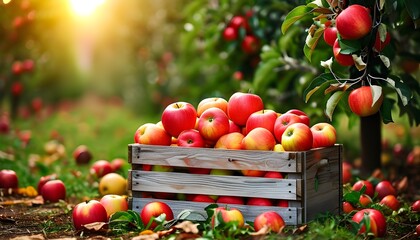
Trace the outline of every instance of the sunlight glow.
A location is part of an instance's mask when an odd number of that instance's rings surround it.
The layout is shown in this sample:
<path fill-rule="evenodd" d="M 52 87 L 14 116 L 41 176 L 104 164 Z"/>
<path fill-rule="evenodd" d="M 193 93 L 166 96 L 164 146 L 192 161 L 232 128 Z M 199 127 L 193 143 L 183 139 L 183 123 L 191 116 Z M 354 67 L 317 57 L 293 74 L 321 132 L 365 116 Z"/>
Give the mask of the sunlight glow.
<path fill-rule="evenodd" d="M 70 3 L 74 12 L 78 15 L 81 16 L 88 16 L 92 14 L 96 9 L 98 7 L 102 4 L 103 4 L 105 0 L 70 0 Z"/>

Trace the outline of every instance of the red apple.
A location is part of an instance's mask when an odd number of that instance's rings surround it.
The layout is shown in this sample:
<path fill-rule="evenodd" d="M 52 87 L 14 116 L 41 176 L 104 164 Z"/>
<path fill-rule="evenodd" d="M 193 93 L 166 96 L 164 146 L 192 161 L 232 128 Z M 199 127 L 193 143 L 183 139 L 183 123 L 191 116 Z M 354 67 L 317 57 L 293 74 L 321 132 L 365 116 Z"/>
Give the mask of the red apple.
<path fill-rule="evenodd" d="M 226 27 L 223 31 L 223 39 L 226 41 L 235 41 L 238 37 L 238 33 L 236 29 L 232 27 Z"/>
<path fill-rule="evenodd" d="M 237 132 L 233 132 L 224 135 L 220 137 L 214 146 L 214 148 L 231 149 L 242 149 L 242 141 L 244 137 L 245 136 L 241 133 Z"/>
<path fill-rule="evenodd" d="M 420 225 L 419 223 L 416 227 L 415 231 L 416 230 L 417 237 L 418 236 L 420 236 Z"/>
<path fill-rule="evenodd" d="M 255 177 L 261 177 L 265 176 L 266 172 L 267 171 L 255 170 L 241 170 L 241 172 L 244 176 Z"/>
<path fill-rule="evenodd" d="M 288 208 L 289 206 L 289 204 L 287 200 L 278 200 L 277 204 L 275 205 L 279 207 L 284 207 Z"/>
<path fill-rule="evenodd" d="M 13 82 L 11 87 L 11 91 L 13 96 L 18 96 L 22 94 L 23 90 L 23 84 L 21 82 L 17 81 L 15 82 Z"/>
<path fill-rule="evenodd" d="M 9 118 L 7 114 L 4 114 L 0 115 L 0 134 L 8 134 L 10 131 L 10 122 Z"/>
<path fill-rule="evenodd" d="M 371 87 L 369 86 L 362 86 L 351 91 L 348 97 L 348 103 L 350 108 L 352 112 L 361 117 L 364 117 L 372 115 L 378 112 L 382 104 L 383 100 L 383 93 L 380 97 L 375 103 L 372 107 L 373 100 L 373 96 L 372 94 Z"/>
<path fill-rule="evenodd" d="M 248 54 L 252 54 L 257 53 L 260 47 L 260 43 L 259 39 L 255 36 L 251 35 L 246 35 L 248 36 L 245 36 L 241 44 L 241 47 L 244 53 Z"/>
<path fill-rule="evenodd" d="M 113 172 L 116 172 L 123 168 L 124 165 L 126 165 L 126 160 L 125 160 L 121 158 L 116 158 L 112 160 L 111 163 L 113 170 Z"/>
<path fill-rule="evenodd" d="M 272 110 L 268 109 L 264 110 L 262 110 L 252 113 L 249 117 L 246 123 L 246 133 L 248 133 L 252 130 L 258 127 L 266 128 L 268 130 L 272 133 L 274 134 L 274 125 L 278 116 L 276 112 Z"/>
<path fill-rule="evenodd" d="M 229 118 L 229 133 L 238 132 L 238 133 L 242 133 L 242 131 L 240 127 L 231 120 Z"/>
<path fill-rule="evenodd" d="M 55 174 L 52 174 L 40 177 L 40 179 L 39 179 L 37 187 L 38 193 L 42 193 L 41 192 L 42 187 L 46 184 L 45 183 L 51 180 L 53 180 L 57 179 L 57 174 L 53 173 Z"/>
<path fill-rule="evenodd" d="M 141 211 L 140 215 L 142 221 L 145 226 L 154 218 L 158 217 L 162 214 L 165 214 L 166 216 L 165 220 L 168 221 L 174 219 L 173 211 L 172 210 L 169 205 L 163 202 L 157 201 L 153 201 L 155 202 L 150 202 L 145 205 L 144 206 Z M 150 229 L 154 229 L 157 225 L 157 223 L 153 221 L 150 226 Z"/>
<path fill-rule="evenodd" d="M 76 163 L 80 165 L 89 163 L 93 156 L 92 155 L 89 149 L 86 145 L 79 145 L 73 152 L 73 158 L 75 159 Z"/>
<path fill-rule="evenodd" d="M 366 187 L 364 193 L 372 197 L 374 196 L 374 187 L 372 183 L 370 181 L 366 180 L 358 180 L 357 183 L 356 181 L 352 187 L 352 190 L 355 191 L 360 191 L 364 185 Z"/>
<path fill-rule="evenodd" d="M 207 195 L 195 195 L 191 200 L 191 201 L 196 202 L 202 202 L 211 203 L 215 203 L 215 200 L 209 196 Z"/>
<path fill-rule="evenodd" d="M 158 145 L 169 146 L 172 142 L 172 136 L 163 128 L 156 124 L 150 123 L 145 123 L 138 128 L 135 133 L 134 138 L 135 143 L 153 145 Z"/>
<path fill-rule="evenodd" d="M 264 105 L 262 100 L 260 96 L 250 93 L 246 93 L 236 92 L 229 98 L 228 105 L 228 116 L 233 122 L 239 126 L 245 126 L 248 118 L 251 114 L 257 111 L 264 109 Z"/>
<path fill-rule="evenodd" d="M 238 209 L 234 208 L 220 207 L 218 207 L 214 209 L 214 213 L 211 219 L 211 224 L 213 228 L 218 226 L 221 222 L 219 221 L 221 216 L 222 221 L 227 223 L 228 222 L 236 222 L 238 227 L 240 228 L 244 226 L 244 218 L 242 214 Z"/>
<path fill-rule="evenodd" d="M 274 136 L 270 131 L 266 129 L 261 127 L 257 127 L 249 132 L 242 140 L 241 145 L 242 145 L 242 149 L 249 150 L 273 150 L 274 146 L 276 145 L 276 141 Z"/>
<path fill-rule="evenodd" d="M 197 119 L 197 114 L 196 110 L 192 104 L 185 102 L 176 102 L 171 104 L 170 104 L 163 110 L 161 118 L 162 124 L 164 128 L 171 136 L 176 137 L 184 130 L 192 129 L 195 127 Z"/>
<path fill-rule="evenodd" d="M 301 118 L 297 115 L 293 113 L 284 113 L 277 118 L 274 125 L 274 135 L 278 143 L 281 143 L 282 137 L 283 134 L 287 127 L 294 123 L 303 123 L 302 118 Z"/>
<path fill-rule="evenodd" d="M 391 37 L 389 33 L 390 32 L 386 32 L 386 33 L 384 41 L 381 41 L 379 31 L 377 31 L 374 45 L 373 47 L 375 51 L 380 52 L 390 43 Z"/>
<path fill-rule="evenodd" d="M 237 15 L 233 17 L 232 18 L 229 23 L 228 26 L 233 28 L 238 31 L 240 29 L 238 28 L 243 28 L 248 31 L 249 29 L 250 31 L 250 27 L 248 23 L 246 18 L 242 16 Z"/>
<path fill-rule="evenodd" d="M 33 70 L 34 66 L 34 61 L 30 59 L 26 59 L 28 60 L 24 60 L 22 64 L 22 67 L 24 71 L 31 72 Z"/>
<path fill-rule="evenodd" d="M 335 41 L 337 38 L 337 28 L 334 26 L 330 26 L 325 28 L 323 35 L 324 40 L 328 45 L 333 46 Z"/>
<path fill-rule="evenodd" d="M 200 101 L 197 107 L 197 116 L 200 117 L 203 112 L 208 109 L 212 107 L 216 107 L 221 109 L 222 110 L 227 114 L 227 111 L 228 103 L 226 99 L 219 97 L 208 97 L 210 98 L 206 98 Z"/>
<path fill-rule="evenodd" d="M 381 237 L 385 236 L 387 228 L 386 220 L 383 214 L 379 211 L 375 209 L 363 209 L 359 211 L 352 217 L 353 222 L 360 223 L 365 219 L 367 219 L 368 223 L 364 222 L 359 230 L 359 233 L 364 233 L 366 230 L 366 225 L 369 224 L 370 228 L 369 227 L 369 232 L 373 233 L 375 237 Z"/>
<path fill-rule="evenodd" d="M 369 195 L 365 194 L 361 194 L 359 198 L 359 202 L 360 206 L 365 207 L 366 207 L 372 204 L 373 202 L 372 198 Z"/>
<path fill-rule="evenodd" d="M 195 174 L 210 174 L 211 170 L 212 169 L 204 168 L 193 168 L 189 167 L 188 170 L 190 173 Z"/>
<path fill-rule="evenodd" d="M 343 184 L 345 184 L 350 183 L 350 182 L 352 178 L 352 166 L 351 164 L 347 162 L 343 162 L 342 165 L 342 180 Z"/>
<path fill-rule="evenodd" d="M 348 214 L 355 210 L 354 206 L 349 202 L 345 202 L 347 201 L 343 202 L 343 212 L 347 214 Z"/>
<path fill-rule="evenodd" d="M 339 39 L 336 39 L 333 46 L 333 54 L 335 59 L 340 65 L 345 66 L 350 66 L 354 65 L 354 61 L 352 55 L 350 54 L 344 54 L 340 53 L 341 49 L 339 41 Z"/>
<path fill-rule="evenodd" d="M 112 194 L 107 194 L 109 195 L 104 195 L 100 200 L 100 202 L 103 206 L 105 209 L 107 213 L 107 218 L 109 219 L 111 215 L 115 213 L 116 212 L 123 211 L 127 211 L 128 209 L 128 204 L 127 199 L 125 196 Z"/>
<path fill-rule="evenodd" d="M 398 199 L 393 195 L 388 195 L 386 196 L 380 200 L 379 204 L 384 205 L 388 207 L 394 211 L 397 211 L 400 207 L 400 203 Z"/>
<path fill-rule="evenodd" d="M 412 202 L 411 209 L 412 211 L 416 212 L 420 212 L 420 200 L 415 201 L 413 204 Z"/>
<path fill-rule="evenodd" d="M 313 136 L 313 143 L 312 148 L 327 147 L 333 146 L 336 142 L 336 131 L 334 127 L 331 124 L 322 122 L 314 125 L 310 128 Z"/>
<path fill-rule="evenodd" d="M 73 210 L 72 215 L 73 220 L 73 224 L 76 230 L 80 230 L 82 229 L 84 225 L 97 222 L 106 222 L 108 221 L 106 209 L 105 208 L 99 201 L 95 200 L 89 200 L 91 201 L 82 202 L 76 205 Z"/>
<path fill-rule="evenodd" d="M 66 196 L 66 189 L 64 183 L 60 180 L 51 180 L 47 182 L 42 186 L 41 190 L 41 194 L 44 200 L 50 202 L 57 202 L 60 200 L 65 200 Z"/>
<path fill-rule="evenodd" d="M 281 143 L 283 147 L 286 151 L 306 151 L 312 148 L 313 140 L 312 132 L 311 132 L 310 128 L 306 124 L 300 123 L 294 123 L 287 127 L 282 136 L 282 140 Z"/>
<path fill-rule="evenodd" d="M 283 219 L 277 212 L 273 211 L 267 211 L 258 215 L 254 220 L 254 227 L 255 231 L 259 231 L 261 229 L 265 226 L 269 226 L 270 231 L 277 233 L 278 233 L 285 227 L 285 223 Z"/>
<path fill-rule="evenodd" d="M 309 126 L 310 126 L 310 119 L 308 115 L 303 111 L 298 109 L 291 109 L 286 112 L 287 113 L 291 113 L 297 115 L 301 120 L 301 122 Z"/>
<path fill-rule="evenodd" d="M 18 75 L 22 73 L 23 71 L 23 65 L 21 61 L 15 61 L 12 65 L 12 70 L 13 74 Z"/>
<path fill-rule="evenodd" d="M 220 196 L 219 198 L 218 196 L 217 203 L 220 204 L 237 204 L 244 205 L 245 203 L 244 199 L 243 197 L 233 196 Z"/>
<path fill-rule="evenodd" d="M 269 178 L 273 178 L 282 179 L 284 178 L 282 174 L 279 172 L 269 171 L 265 173 L 264 177 Z"/>
<path fill-rule="evenodd" d="M 372 29 L 372 19 L 370 15 L 370 10 L 362 5 L 354 4 L 349 6 L 345 9 L 337 16 L 336 21 L 336 27 L 338 32 L 343 39 L 353 40 L 362 38 L 368 34 Z"/>
<path fill-rule="evenodd" d="M 98 178 L 100 178 L 109 173 L 113 172 L 113 168 L 110 162 L 109 162 L 105 160 L 97 160 L 97 161 L 93 163 L 90 169 L 90 173 L 91 175 L 95 175 Z"/>
<path fill-rule="evenodd" d="M 181 147 L 204 147 L 205 145 L 206 144 L 204 139 L 198 130 L 194 129 L 188 129 L 190 130 L 185 130 L 179 134 L 178 139 L 177 145 Z"/>
<path fill-rule="evenodd" d="M 215 107 L 211 107 L 203 112 L 200 117 L 198 123 L 198 130 L 205 140 L 216 141 L 222 136 L 228 133 L 230 128 L 229 123 L 229 119 L 225 112 L 219 108 Z"/>
<path fill-rule="evenodd" d="M 273 204 L 272 200 L 266 198 L 252 197 L 254 198 L 250 198 L 246 201 L 246 205 L 259 206 L 273 206 Z"/>
<path fill-rule="evenodd" d="M 383 180 L 376 185 L 375 189 L 375 193 L 377 193 L 377 198 L 380 200 L 386 196 L 388 195 L 392 195 L 396 196 L 397 194 L 397 193 L 395 189 L 389 181 L 385 180 Z"/>
<path fill-rule="evenodd" d="M 14 170 L 4 169 L 0 171 L 0 188 L 18 188 L 18 177 L 15 171 Z"/>

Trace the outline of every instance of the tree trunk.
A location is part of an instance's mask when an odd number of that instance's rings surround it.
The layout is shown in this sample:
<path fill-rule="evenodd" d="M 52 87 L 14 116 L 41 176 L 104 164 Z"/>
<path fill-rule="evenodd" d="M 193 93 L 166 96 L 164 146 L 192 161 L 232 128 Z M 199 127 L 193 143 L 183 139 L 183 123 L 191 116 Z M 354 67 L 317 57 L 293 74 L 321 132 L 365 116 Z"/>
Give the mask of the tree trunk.
<path fill-rule="evenodd" d="M 376 169 L 381 167 L 381 146 L 382 148 L 381 139 L 381 118 L 379 112 L 371 116 L 365 117 L 361 117 L 360 135 L 361 139 L 361 150 L 362 166 L 361 173 L 368 176 Z"/>

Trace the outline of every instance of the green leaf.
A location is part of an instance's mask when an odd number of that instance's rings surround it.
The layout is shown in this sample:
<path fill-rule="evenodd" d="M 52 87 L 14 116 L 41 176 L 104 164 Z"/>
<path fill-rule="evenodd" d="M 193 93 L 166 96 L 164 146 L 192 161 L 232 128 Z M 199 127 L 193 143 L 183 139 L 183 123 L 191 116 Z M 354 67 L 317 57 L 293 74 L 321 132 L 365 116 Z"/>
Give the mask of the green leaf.
<path fill-rule="evenodd" d="M 353 40 L 342 40 L 342 38 L 339 42 L 340 48 L 340 53 L 343 54 L 351 54 L 356 52 L 360 50 L 362 46 L 361 41 Z"/>
<path fill-rule="evenodd" d="M 310 61 L 313 53 L 319 41 L 319 40 L 323 35 L 324 29 L 322 28 L 318 28 L 315 32 L 313 36 L 312 37 L 309 33 L 306 40 L 306 44 L 304 48 L 304 53 L 307 59 Z"/>
<path fill-rule="evenodd" d="M 420 16 L 420 5 L 418 1 L 419 0 L 403 0 L 404 3 L 406 7 L 407 11 L 412 19 L 415 20 L 419 18 Z"/>
<path fill-rule="evenodd" d="M 316 92 L 322 85 L 327 84 L 334 82 L 334 76 L 330 73 L 324 73 L 318 76 L 314 79 L 312 81 L 306 89 L 304 90 L 303 95 L 305 98 L 305 102 L 307 103 L 312 94 Z"/>
<path fill-rule="evenodd" d="M 265 89 L 267 84 L 272 80 L 271 76 L 275 76 L 275 68 L 279 67 L 282 63 L 281 59 L 279 58 L 272 58 L 260 65 L 256 71 L 253 83 L 254 83 L 255 91 L 258 92 L 260 88 L 261 89 Z"/>
<path fill-rule="evenodd" d="M 391 76 L 384 80 L 390 84 L 391 86 L 391 87 L 395 89 L 399 96 L 404 106 L 406 106 L 411 98 L 412 97 L 412 93 L 409 87 L 397 76 Z"/>
<path fill-rule="evenodd" d="M 343 91 L 338 91 L 336 92 L 335 92 L 331 95 L 326 104 L 326 114 L 328 118 L 332 121 L 332 116 L 334 111 L 336 107 L 340 101 L 344 93 Z"/>
<path fill-rule="evenodd" d="M 312 8 L 302 5 L 300 6 L 299 6 L 290 11 L 283 22 L 281 28 L 282 33 L 284 34 L 289 28 L 292 25 L 297 21 L 301 19 L 311 12 L 312 10 Z"/>
<path fill-rule="evenodd" d="M 394 100 L 390 98 L 384 98 L 382 105 L 380 109 L 380 113 L 382 118 L 383 123 L 387 124 L 390 123 L 394 122 L 392 118 L 392 110 L 394 103 L 395 105 L 395 100 Z"/>

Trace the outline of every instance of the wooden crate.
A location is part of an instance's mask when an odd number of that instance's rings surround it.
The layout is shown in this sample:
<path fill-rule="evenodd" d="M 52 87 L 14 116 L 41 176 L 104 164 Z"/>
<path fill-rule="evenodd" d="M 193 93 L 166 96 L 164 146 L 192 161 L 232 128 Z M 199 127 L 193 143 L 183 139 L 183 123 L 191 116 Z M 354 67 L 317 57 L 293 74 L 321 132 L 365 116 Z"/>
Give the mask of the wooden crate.
<path fill-rule="evenodd" d="M 342 145 L 336 145 L 332 147 L 314 149 L 303 152 L 285 152 L 217 149 L 207 148 L 193 148 L 158 146 L 135 144 L 129 144 L 128 149 L 129 154 L 128 158 L 133 167 L 129 172 L 129 190 L 131 190 L 130 205 L 131 209 L 140 211 L 146 203 L 158 200 L 152 198 L 142 198 L 142 192 L 158 192 L 192 194 L 219 195 L 249 197 L 260 197 L 272 199 L 282 199 L 288 201 L 288 207 L 236 205 L 228 205 L 240 209 L 246 220 L 251 222 L 258 214 L 269 210 L 276 211 L 284 218 L 286 225 L 300 225 L 316 218 L 318 214 L 329 212 L 335 214 L 341 213 L 342 199 L 342 182 L 341 177 Z M 185 170 L 190 167 L 199 168 L 239 170 L 247 169 L 269 171 L 277 171 L 288 176 L 284 179 L 274 179 L 261 177 L 237 176 L 226 176 L 199 174 L 192 174 Z M 174 211 L 175 216 L 185 209 L 200 211 L 205 214 L 204 208 L 210 204 L 188 201 L 160 199 L 159 200 L 168 203 Z M 151 165 L 173 166 L 176 171 L 170 172 L 142 171 L 142 164 Z"/>

